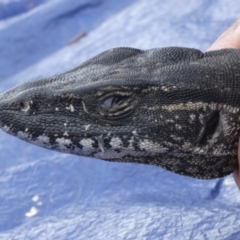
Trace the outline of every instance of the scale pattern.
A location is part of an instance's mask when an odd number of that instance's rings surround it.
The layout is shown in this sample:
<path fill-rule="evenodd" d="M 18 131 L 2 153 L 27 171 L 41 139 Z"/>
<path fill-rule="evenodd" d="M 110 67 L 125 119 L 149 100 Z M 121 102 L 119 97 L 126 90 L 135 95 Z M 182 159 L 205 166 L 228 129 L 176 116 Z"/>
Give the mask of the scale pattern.
<path fill-rule="evenodd" d="M 62 152 L 102 159 L 110 161 L 143 163 L 159 166 L 176 173 L 192 177 L 207 179 L 222 177 L 231 173 L 238 167 L 237 158 L 237 146 L 240 127 L 240 51 L 235 49 L 227 49 L 203 53 L 199 50 L 187 48 L 171 47 L 169 48 L 143 50 L 128 48 L 117 48 L 106 51 L 82 64 L 78 67 L 65 73 L 48 78 L 24 83 L 0 95 L 0 126 L 2 130 L 21 139 L 42 147 Z"/>

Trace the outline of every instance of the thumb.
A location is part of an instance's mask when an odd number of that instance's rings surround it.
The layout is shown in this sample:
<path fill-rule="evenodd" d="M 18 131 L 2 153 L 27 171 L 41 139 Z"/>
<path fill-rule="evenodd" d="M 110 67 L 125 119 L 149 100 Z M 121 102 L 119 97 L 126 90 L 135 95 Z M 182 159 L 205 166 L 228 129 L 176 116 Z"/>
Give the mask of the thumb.
<path fill-rule="evenodd" d="M 236 22 L 221 35 L 212 45 L 208 50 L 208 51 L 221 49 L 228 48 L 235 48 L 240 49 L 240 17 L 239 17 Z"/>
<path fill-rule="evenodd" d="M 239 138 L 238 145 L 238 161 L 239 165 L 238 169 L 235 170 L 233 174 L 234 179 L 240 191 L 240 169 L 239 171 L 240 165 L 240 140 Z"/>

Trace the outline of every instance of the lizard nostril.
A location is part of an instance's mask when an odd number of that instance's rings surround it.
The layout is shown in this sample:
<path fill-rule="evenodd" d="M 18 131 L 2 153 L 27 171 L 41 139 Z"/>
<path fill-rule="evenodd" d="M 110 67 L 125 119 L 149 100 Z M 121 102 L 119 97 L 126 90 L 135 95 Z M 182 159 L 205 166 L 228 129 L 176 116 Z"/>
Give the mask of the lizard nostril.
<path fill-rule="evenodd" d="M 30 106 L 28 102 L 26 101 L 21 101 L 19 102 L 19 106 L 22 112 L 23 111 L 28 111 L 30 108 Z"/>

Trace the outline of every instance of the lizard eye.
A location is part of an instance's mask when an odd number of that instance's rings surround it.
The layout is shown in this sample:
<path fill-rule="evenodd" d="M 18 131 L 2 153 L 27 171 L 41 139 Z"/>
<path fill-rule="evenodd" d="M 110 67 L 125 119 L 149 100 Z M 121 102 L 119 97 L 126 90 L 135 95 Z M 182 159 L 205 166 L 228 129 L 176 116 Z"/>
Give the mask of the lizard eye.
<path fill-rule="evenodd" d="M 136 103 L 134 96 L 132 93 L 122 92 L 117 92 L 115 93 L 109 93 L 109 95 L 101 97 L 100 101 L 99 110 L 101 115 L 106 118 L 114 120 L 129 115 L 133 110 Z"/>
<path fill-rule="evenodd" d="M 101 107 L 110 110 L 108 109 L 113 109 L 119 107 L 123 104 L 128 100 L 128 96 L 114 95 L 116 96 L 112 96 L 108 97 L 107 98 L 103 100 Z"/>
<path fill-rule="evenodd" d="M 28 111 L 30 108 L 30 106 L 28 102 L 26 101 L 20 101 L 19 103 L 19 107 L 21 111 Z"/>

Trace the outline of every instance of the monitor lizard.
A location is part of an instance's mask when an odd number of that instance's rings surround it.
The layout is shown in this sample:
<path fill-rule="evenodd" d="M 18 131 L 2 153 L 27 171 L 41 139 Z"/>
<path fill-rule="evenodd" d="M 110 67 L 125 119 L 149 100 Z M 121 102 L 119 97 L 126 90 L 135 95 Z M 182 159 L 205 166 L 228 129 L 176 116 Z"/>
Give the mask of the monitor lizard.
<path fill-rule="evenodd" d="M 169 47 L 146 50 L 142 50 L 130 48 L 116 48 L 108 50 L 87 61 L 70 71 L 51 77 L 24 83 L 0 95 L 0 127 L 4 131 L 21 139 L 42 147 L 66 153 L 119 162 L 129 162 L 156 165 L 179 174 L 197 178 L 208 179 L 223 177 L 231 173 L 238 167 L 237 158 L 237 146 L 240 127 L 240 50 L 232 49 L 217 50 L 204 53 L 196 49 L 176 47 Z"/>

